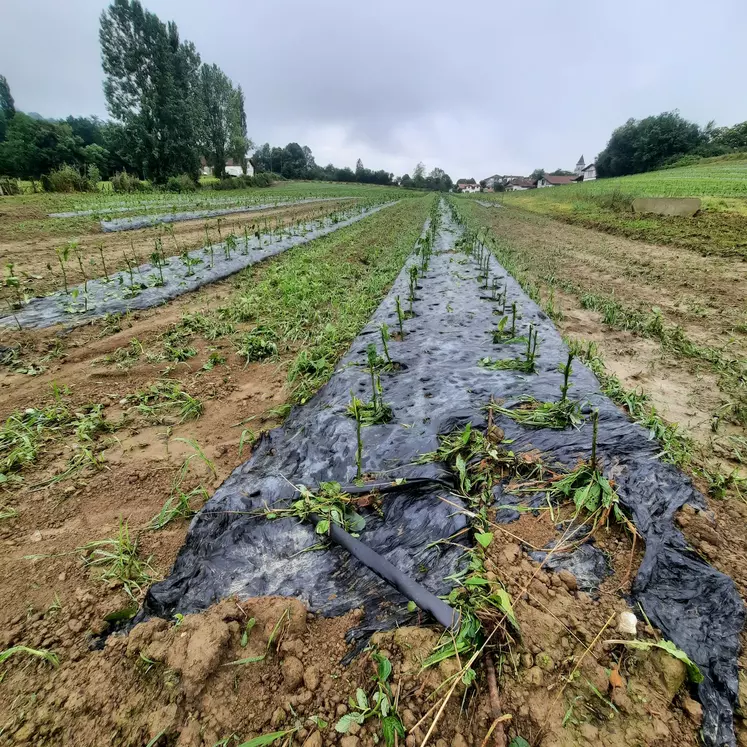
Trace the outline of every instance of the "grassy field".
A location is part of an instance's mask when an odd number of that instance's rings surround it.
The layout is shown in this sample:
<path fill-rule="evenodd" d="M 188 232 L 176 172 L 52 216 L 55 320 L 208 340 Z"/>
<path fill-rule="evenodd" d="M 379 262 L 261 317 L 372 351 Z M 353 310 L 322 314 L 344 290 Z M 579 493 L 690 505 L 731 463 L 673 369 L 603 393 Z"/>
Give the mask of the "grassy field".
<path fill-rule="evenodd" d="M 506 205 L 551 216 L 563 221 L 644 241 L 674 245 L 696 250 L 702 253 L 747 258 L 747 158 L 740 154 L 740 158 L 720 158 L 708 159 L 693 165 L 617 178 L 605 179 L 559 187 L 492 195 L 491 199 Z M 637 215 L 632 212 L 632 201 L 637 197 L 700 197 L 703 204 L 701 212 L 693 218 L 670 217 L 653 215 Z"/>

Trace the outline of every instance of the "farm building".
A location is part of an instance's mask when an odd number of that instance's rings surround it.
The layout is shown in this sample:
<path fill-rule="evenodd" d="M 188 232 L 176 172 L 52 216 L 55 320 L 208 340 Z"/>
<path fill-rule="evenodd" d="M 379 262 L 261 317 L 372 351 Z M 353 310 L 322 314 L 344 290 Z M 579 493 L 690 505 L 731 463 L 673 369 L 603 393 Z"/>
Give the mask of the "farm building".
<path fill-rule="evenodd" d="M 226 159 L 225 168 L 226 176 L 240 176 L 244 174 L 241 165 L 234 163 L 233 159 Z M 211 176 L 213 173 L 213 167 L 209 165 L 204 157 L 201 157 L 200 162 L 201 169 L 200 173 L 205 176 Z M 254 176 L 254 168 L 251 161 L 247 160 L 247 164 L 246 175 L 250 176 Z"/>
<path fill-rule="evenodd" d="M 536 181 L 530 178 L 522 177 L 513 177 L 507 182 L 505 187 L 506 191 L 522 191 L 536 188 L 538 185 Z"/>
<path fill-rule="evenodd" d="M 545 175 L 537 181 L 536 186 L 539 188 L 552 187 L 571 184 L 578 178 L 574 176 L 561 176 Z"/>
<path fill-rule="evenodd" d="M 473 180 L 468 181 L 461 181 L 457 182 L 457 190 L 466 193 L 472 193 L 480 191 L 480 185 Z"/>

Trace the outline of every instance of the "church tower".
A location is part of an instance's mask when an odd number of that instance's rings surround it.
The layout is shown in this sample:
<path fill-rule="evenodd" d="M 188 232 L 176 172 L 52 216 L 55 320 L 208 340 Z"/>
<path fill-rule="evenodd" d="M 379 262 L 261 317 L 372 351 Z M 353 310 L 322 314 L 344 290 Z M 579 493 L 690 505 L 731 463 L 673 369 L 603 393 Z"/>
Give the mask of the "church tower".
<path fill-rule="evenodd" d="M 585 162 L 582 154 L 576 165 L 574 172 L 576 176 L 580 176 L 585 168 Z"/>

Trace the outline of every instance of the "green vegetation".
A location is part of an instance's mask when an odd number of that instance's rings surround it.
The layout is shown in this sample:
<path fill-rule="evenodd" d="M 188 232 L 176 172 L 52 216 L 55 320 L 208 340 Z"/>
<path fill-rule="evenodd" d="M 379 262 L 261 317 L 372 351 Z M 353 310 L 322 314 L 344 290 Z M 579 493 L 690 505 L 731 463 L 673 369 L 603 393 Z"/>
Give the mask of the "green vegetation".
<path fill-rule="evenodd" d="M 206 501 L 209 497 L 208 492 L 204 486 L 200 485 L 188 491 L 183 488 L 183 484 L 188 474 L 191 462 L 197 458 L 205 465 L 212 476 L 216 476 L 215 464 L 209 459 L 195 440 L 175 439 L 189 444 L 194 449 L 193 453 L 186 457 L 179 471 L 173 480 L 171 494 L 159 512 L 148 524 L 148 528 L 152 530 L 162 529 L 172 521 L 178 518 L 190 518 L 197 512 L 192 506 L 193 499 L 198 498 Z"/>
<path fill-rule="evenodd" d="M 181 384 L 177 381 L 159 380 L 144 390 L 133 393 L 126 398 L 128 403 L 132 403 L 136 412 L 143 416 L 150 422 L 160 424 L 166 424 L 174 422 L 174 416 L 179 423 L 197 418 L 202 414 L 203 406 L 199 399 L 195 398 L 181 388 Z"/>
<path fill-rule="evenodd" d="M 264 517 L 271 520 L 291 516 L 301 521 L 308 521 L 312 515 L 319 519 L 316 525 L 316 534 L 327 535 L 334 523 L 357 537 L 365 525 L 365 519 L 355 511 L 356 498 L 344 492 L 338 482 L 321 482 L 316 493 L 303 485 L 295 486 L 299 497 L 287 507 L 272 506 L 261 512 Z"/>
<path fill-rule="evenodd" d="M 560 187 L 509 193 L 494 197 L 506 205 L 551 216 L 562 221 L 649 242 L 675 245 L 704 253 L 724 256 L 747 257 L 747 158 L 743 153 L 734 156 L 706 159 L 691 165 L 616 178 L 603 179 Z M 692 218 L 632 213 L 632 201 L 638 197 L 701 197 L 704 209 Z"/>
<path fill-rule="evenodd" d="M 66 391 L 53 387 L 54 400 L 51 404 L 38 408 L 30 408 L 12 413 L 7 419 L 0 430 L 0 484 L 13 480 L 20 480 L 18 473 L 25 467 L 35 462 L 44 449 L 45 444 L 61 436 L 74 436 L 77 444 L 76 452 L 68 462 L 66 470 L 51 480 L 56 481 L 70 477 L 85 466 L 99 467 L 100 463 L 95 450 L 95 440 L 98 435 L 112 430 L 113 426 L 104 419 L 101 405 L 91 405 L 76 409 L 65 397 Z"/>
<path fill-rule="evenodd" d="M 335 725 L 335 730 L 342 734 L 348 733 L 352 724 L 362 725 L 366 721 L 373 717 L 380 719 L 382 734 L 386 747 L 394 747 L 398 736 L 401 741 L 405 738 L 405 729 L 401 719 L 397 712 L 397 699 L 394 695 L 389 682 L 392 672 L 392 665 L 388 658 L 377 651 L 372 651 L 371 656 L 376 667 L 376 672 L 373 678 L 375 685 L 373 693 L 368 693 L 362 688 L 357 688 L 355 699 L 349 698 L 350 711 L 342 716 Z"/>
<path fill-rule="evenodd" d="M 134 599 L 143 592 L 143 588 L 153 580 L 154 572 L 150 564 L 150 558 L 144 560 L 139 557 L 137 538 L 133 541 L 130 537 L 128 525 L 120 519 L 118 534 L 116 538 L 94 541 L 77 549 L 83 554 L 84 563 L 98 572 L 101 580 L 110 583 L 120 584 L 126 593 Z"/>
<path fill-rule="evenodd" d="M 15 646 L 0 652 L 0 665 L 13 656 L 24 655 L 39 658 L 51 664 L 56 668 L 59 664 L 59 658 L 55 653 L 44 649 L 34 649 L 24 646 Z"/>
<path fill-rule="evenodd" d="M 580 403 L 568 399 L 569 377 L 572 370 L 573 353 L 569 353 L 566 365 L 560 368 L 564 375 L 564 380 L 561 386 L 561 399 L 556 402 L 541 402 L 532 397 L 522 397 L 513 407 L 508 408 L 496 403 L 491 403 L 487 408 L 493 413 L 497 413 L 509 417 L 516 422 L 529 428 L 544 428 L 561 429 L 580 426 L 583 421 Z"/>
<path fill-rule="evenodd" d="M 205 317 L 238 324 L 253 324 L 274 330 L 278 353 L 298 350 L 289 369 L 288 378 L 294 402 L 303 403 L 329 378 L 337 361 L 386 293 L 418 238 L 429 207 L 429 197 L 405 201 L 310 244 L 302 250 L 290 252 L 262 265 L 249 268 L 239 275 L 236 282 L 237 288 L 227 305 L 214 314 Z"/>

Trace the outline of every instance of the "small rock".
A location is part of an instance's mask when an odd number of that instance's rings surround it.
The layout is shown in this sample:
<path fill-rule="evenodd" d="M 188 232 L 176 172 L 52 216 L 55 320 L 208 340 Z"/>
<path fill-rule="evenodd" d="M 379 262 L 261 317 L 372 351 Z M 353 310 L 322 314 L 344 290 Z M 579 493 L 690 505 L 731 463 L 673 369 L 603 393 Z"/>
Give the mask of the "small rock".
<path fill-rule="evenodd" d="M 702 553 L 708 557 L 715 557 L 718 553 L 717 548 L 711 544 L 703 540 L 700 544 L 700 549 Z"/>
<path fill-rule="evenodd" d="M 686 668 L 684 663 L 661 650 L 658 650 L 653 653 L 652 660 L 655 668 L 659 671 L 665 695 L 670 703 L 686 680 Z"/>
<path fill-rule="evenodd" d="M 340 747 L 359 747 L 360 743 L 359 737 L 354 735 L 350 735 L 343 737 L 340 741 Z"/>
<path fill-rule="evenodd" d="M 624 634 L 635 636 L 637 632 L 637 619 L 634 613 L 626 610 L 619 613 L 617 625 L 617 631 Z"/>
<path fill-rule="evenodd" d="M 561 569 L 557 575 L 569 591 L 576 591 L 578 588 L 578 583 L 576 578 L 571 572 L 566 569 Z"/>
<path fill-rule="evenodd" d="M 323 743 L 322 737 L 319 731 L 314 731 L 303 743 L 302 747 L 322 747 Z"/>
<path fill-rule="evenodd" d="M 310 666 L 305 669 L 303 675 L 304 686 L 310 691 L 314 691 L 318 688 L 320 680 L 318 669 L 316 667 Z"/>
<path fill-rule="evenodd" d="M 83 628 L 83 624 L 80 620 L 72 619 L 67 622 L 67 626 L 71 631 L 75 633 L 79 633 Z"/>
<path fill-rule="evenodd" d="M 502 557 L 507 563 L 512 564 L 519 558 L 521 553 L 521 549 L 519 545 L 511 543 L 504 546 L 502 553 Z"/>
<path fill-rule="evenodd" d="M 633 704 L 630 698 L 622 688 L 614 688 L 611 695 L 611 701 L 622 713 L 631 713 L 633 709 Z"/>
<path fill-rule="evenodd" d="M 273 713 L 271 719 L 271 726 L 276 727 L 282 724 L 286 717 L 286 713 L 284 709 L 279 706 Z"/>
<path fill-rule="evenodd" d="M 58 580 L 62 582 L 64 582 L 66 579 L 66 572 L 62 571 L 58 576 Z"/>
<path fill-rule="evenodd" d="M 694 700 L 688 696 L 684 696 L 682 700 L 682 705 L 684 710 L 690 719 L 692 720 L 696 727 L 700 727 L 703 716 L 703 710 L 701 704 Z"/>
<path fill-rule="evenodd" d="M 540 686 L 543 681 L 543 671 L 539 666 L 535 666 L 527 670 L 524 681 L 528 684 Z"/>
<path fill-rule="evenodd" d="M 599 744 L 599 730 L 593 725 L 589 723 L 585 723 L 580 726 L 579 730 L 582 736 L 592 744 L 595 745 Z"/>
<path fill-rule="evenodd" d="M 453 738 L 452 742 L 451 747 L 468 747 L 467 741 L 462 734 L 456 733 Z"/>
<path fill-rule="evenodd" d="M 29 541 L 33 543 L 37 543 L 41 541 L 42 540 L 42 536 L 41 531 L 37 530 L 31 534 L 29 538 Z"/>
<path fill-rule="evenodd" d="M 521 655 L 521 663 L 524 668 L 529 669 L 534 665 L 534 659 L 531 653 L 527 652 Z"/>
<path fill-rule="evenodd" d="M 417 722 L 417 718 L 413 712 L 413 711 L 409 709 L 405 709 L 402 713 L 402 721 L 404 726 L 406 730 L 410 730 L 414 727 Z"/>
<path fill-rule="evenodd" d="M 295 656 L 286 656 L 281 665 L 284 681 L 284 685 L 287 691 L 291 692 L 296 690 L 300 686 L 304 679 L 304 668 L 302 663 Z"/>
<path fill-rule="evenodd" d="M 348 708 L 346 704 L 342 703 L 341 703 L 337 705 L 336 712 L 337 716 L 340 717 L 344 715 L 348 712 Z"/>

